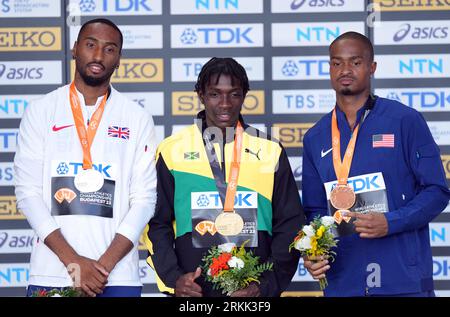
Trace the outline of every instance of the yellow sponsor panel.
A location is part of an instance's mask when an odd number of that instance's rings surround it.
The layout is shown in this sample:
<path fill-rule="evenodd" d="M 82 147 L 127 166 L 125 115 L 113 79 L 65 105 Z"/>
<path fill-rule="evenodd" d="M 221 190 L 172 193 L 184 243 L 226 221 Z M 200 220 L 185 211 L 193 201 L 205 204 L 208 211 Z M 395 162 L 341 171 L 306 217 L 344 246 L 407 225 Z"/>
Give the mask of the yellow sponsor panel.
<path fill-rule="evenodd" d="M 144 232 L 140 237 L 139 241 L 138 250 L 147 250 L 146 246 L 145 245 L 144 238 L 145 230 Z"/>
<path fill-rule="evenodd" d="M 16 197 L 14 196 L 0 196 L 0 220 L 17 219 L 25 219 L 25 217 L 17 210 L 16 205 Z"/>
<path fill-rule="evenodd" d="M 197 96 L 197 93 L 192 91 L 173 91 L 172 94 L 172 115 L 189 115 L 191 116 L 196 114 L 200 111 L 204 109 L 204 107 Z M 265 113 L 265 96 L 263 90 L 257 90 L 253 91 L 249 91 L 244 101 L 242 109 L 242 114 L 247 115 L 261 115 Z"/>
<path fill-rule="evenodd" d="M 446 10 L 450 10 L 450 0 L 373 0 L 375 10 L 384 11 L 427 11 Z"/>
<path fill-rule="evenodd" d="M 163 82 L 164 78 L 163 65 L 163 59 L 121 59 L 120 63 L 120 67 L 115 71 L 111 78 L 111 83 L 138 83 L 159 82 Z M 73 59 L 71 62 L 71 77 L 73 81 L 74 76 L 75 66 L 75 62 Z"/>
<path fill-rule="evenodd" d="M 58 51 L 62 49 L 61 28 L 59 27 L 29 27 L 25 28 L 15 27 L 10 28 L 0 28 L 0 52 L 27 51 Z"/>
<path fill-rule="evenodd" d="M 450 155 L 441 155 L 441 158 L 445 172 L 447 180 L 448 179 L 450 179 Z"/>
<path fill-rule="evenodd" d="M 281 141 L 282 145 L 285 147 L 303 147 L 303 138 L 308 129 L 312 127 L 315 123 L 274 123 L 272 130 L 272 136 L 276 138 Z"/>

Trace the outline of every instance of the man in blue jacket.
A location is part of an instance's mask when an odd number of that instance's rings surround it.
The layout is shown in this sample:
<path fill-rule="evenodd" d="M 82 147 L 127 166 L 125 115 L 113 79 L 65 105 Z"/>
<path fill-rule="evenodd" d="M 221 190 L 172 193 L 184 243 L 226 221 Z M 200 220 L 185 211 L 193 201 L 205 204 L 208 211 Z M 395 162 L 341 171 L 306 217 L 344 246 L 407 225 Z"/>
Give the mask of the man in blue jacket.
<path fill-rule="evenodd" d="M 303 195 L 304 209 L 309 221 L 318 215 L 331 214 L 335 219 L 339 236 L 337 255 L 334 262 L 323 259 L 305 259 L 305 266 L 315 279 L 327 277 L 329 285 L 325 290 L 325 296 L 434 296 L 432 273 L 432 260 L 428 224 L 447 206 L 450 196 L 438 148 L 422 115 L 415 110 L 395 101 L 374 96 L 370 92 L 370 79 L 376 69 L 372 44 L 368 38 L 356 32 L 348 32 L 338 37 L 329 47 L 331 84 L 336 93 L 336 107 L 307 132 L 304 138 L 303 167 Z"/>

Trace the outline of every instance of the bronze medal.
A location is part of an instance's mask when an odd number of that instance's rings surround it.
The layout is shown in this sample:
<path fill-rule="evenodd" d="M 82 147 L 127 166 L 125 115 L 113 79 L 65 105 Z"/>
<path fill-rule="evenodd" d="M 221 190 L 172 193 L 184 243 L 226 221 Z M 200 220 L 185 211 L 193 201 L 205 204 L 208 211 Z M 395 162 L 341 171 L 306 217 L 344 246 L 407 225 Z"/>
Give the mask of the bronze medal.
<path fill-rule="evenodd" d="M 356 199 L 356 197 L 355 193 L 352 188 L 347 185 L 338 185 L 331 191 L 330 196 L 330 202 L 333 207 L 337 209 L 349 210 L 355 203 Z"/>
<path fill-rule="evenodd" d="M 242 217 L 234 211 L 230 212 L 224 212 L 220 213 L 218 217 L 215 220 L 215 226 L 217 230 L 221 235 L 228 236 L 233 236 L 237 235 L 243 230 L 244 224 Z"/>

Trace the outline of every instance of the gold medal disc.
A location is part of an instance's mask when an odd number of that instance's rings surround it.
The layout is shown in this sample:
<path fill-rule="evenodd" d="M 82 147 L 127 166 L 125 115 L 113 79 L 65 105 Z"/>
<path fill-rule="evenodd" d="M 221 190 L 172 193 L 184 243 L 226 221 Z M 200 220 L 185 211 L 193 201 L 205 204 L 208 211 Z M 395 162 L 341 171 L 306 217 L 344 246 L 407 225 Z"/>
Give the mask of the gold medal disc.
<path fill-rule="evenodd" d="M 216 218 L 215 222 L 215 226 L 217 230 L 221 235 L 228 236 L 233 236 L 237 235 L 243 230 L 244 224 L 242 217 L 234 211 L 232 212 L 223 212 Z"/>

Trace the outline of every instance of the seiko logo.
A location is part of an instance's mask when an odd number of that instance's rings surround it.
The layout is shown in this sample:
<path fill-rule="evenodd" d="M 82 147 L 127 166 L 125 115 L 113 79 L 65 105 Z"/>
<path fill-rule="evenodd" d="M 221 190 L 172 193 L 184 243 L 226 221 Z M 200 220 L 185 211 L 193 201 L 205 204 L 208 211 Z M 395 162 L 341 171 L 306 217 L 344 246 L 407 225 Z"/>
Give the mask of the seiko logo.
<path fill-rule="evenodd" d="M 412 27 L 410 23 L 406 23 L 401 26 L 400 30 L 395 33 L 393 39 L 395 42 L 399 42 L 409 36 L 413 39 L 440 39 L 447 38 L 449 33 L 448 31 L 448 27 Z"/>
<path fill-rule="evenodd" d="M 51 50 L 61 50 L 61 29 L 54 27 L 45 28 L 44 26 L 40 28 L 0 28 L 0 51 L 27 51 L 31 50 L 35 51 L 44 50 L 48 51 Z"/>
<path fill-rule="evenodd" d="M 308 129 L 314 125 L 311 123 L 291 123 L 287 124 L 283 123 L 275 123 L 272 130 L 272 134 L 275 138 L 280 140 L 284 147 L 303 147 L 303 138 Z"/>

